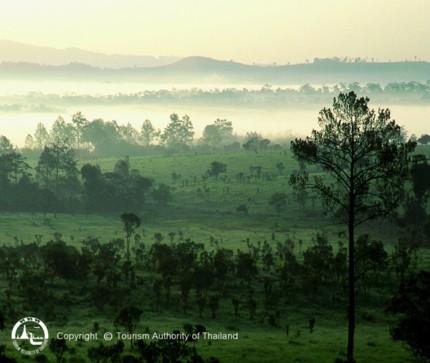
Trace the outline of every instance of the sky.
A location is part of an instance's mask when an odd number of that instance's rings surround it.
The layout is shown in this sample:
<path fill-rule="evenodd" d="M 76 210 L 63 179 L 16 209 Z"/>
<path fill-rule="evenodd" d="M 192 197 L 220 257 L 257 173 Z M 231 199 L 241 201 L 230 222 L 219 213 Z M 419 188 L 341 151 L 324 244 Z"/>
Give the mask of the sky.
<path fill-rule="evenodd" d="M 430 0 L 168 0 L 2 0 L 0 4 L 0 38 L 32 44 L 59 48 L 76 47 L 99 52 L 144 55 L 172 55 L 180 57 L 198 55 L 249 63 L 293 63 L 331 56 L 373 58 L 379 60 L 430 59 Z"/>

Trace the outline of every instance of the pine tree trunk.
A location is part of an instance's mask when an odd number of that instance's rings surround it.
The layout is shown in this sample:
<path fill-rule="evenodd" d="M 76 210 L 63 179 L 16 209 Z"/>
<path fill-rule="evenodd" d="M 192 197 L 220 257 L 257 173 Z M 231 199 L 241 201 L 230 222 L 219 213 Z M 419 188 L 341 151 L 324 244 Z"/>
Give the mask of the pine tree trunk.
<path fill-rule="evenodd" d="M 348 330 L 347 353 L 347 363 L 355 363 L 354 356 L 354 346 L 355 324 L 355 300 L 356 296 L 355 287 L 355 253 L 354 230 L 355 225 L 354 216 L 354 199 L 352 195 L 350 195 L 349 217 L 348 224 L 348 235 L 349 239 L 348 248 L 349 252 L 348 261 Z"/>

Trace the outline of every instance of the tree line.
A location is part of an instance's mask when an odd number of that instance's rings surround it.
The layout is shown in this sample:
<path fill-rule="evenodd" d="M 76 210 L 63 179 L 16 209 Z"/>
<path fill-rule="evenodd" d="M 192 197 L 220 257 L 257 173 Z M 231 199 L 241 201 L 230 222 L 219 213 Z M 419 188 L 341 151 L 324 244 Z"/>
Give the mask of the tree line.
<path fill-rule="evenodd" d="M 174 103 L 190 105 L 213 105 L 235 107 L 259 107 L 267 105 L 282 108 L 286 105 L 297 105 L 324 102 L 341 92 L 345 93 L 351 91 L 370 96 L 380 101 L 419 103 L 428 103 L 430 96 L 430 81 L 424 82 L 412 81 L 408 82 L 390 82 L 383 84 L 373 82 L 364 84 L 357 82 L 318 86 L 307 84 L 302 85 L 298 88 L 273 86 L 267 84 L 258 89 L 246 88 L 202 89 L 195 88 L 186 90 L 149 90 L 127 94 L 123 93 L 103 96 L 83 95 L 66 95 L 34 94 L 14 97 L 12 105 L 10 97 L 0 107 L 3 111 L 32 111 L 37 112 L 56 111 L 62 107 L 80 107 L 84 105 L 99 105 L 103 106 L 115 104 L 130 105 L 155 104 L 162 105 L 170 105 Z"/>
<path fill-rule="evenodd" d="M 196 151 L 227 150 L 236 151 L 242 148 L 253 150 L 265 149 L 269 147 L 270 141 L 255 132 L 248 132 L 245 137 L 234 135 L 232 122 L 225 119 L 218 119 L 205 127 L 201 138 L 196 140 L 193 123 L 188 115 L 180 117 L 175 113 L 170 115 L 170 121 L 163 130 L 157 129 L 150 120 L 145 120 L 142 124 L 140 130 L 135 129 L 131 124 L 121 125 L 114 121 L 105 121 L 101 119 L 88 120 L 79 112 L 72 116 L 71 122 L 67 122 L 60 116 L 54 123 L 49 131 L 42 123 L 38 124 L 34 133 L 27 135 L 23 151 L 29 153 L 39 152 L 51 144 L 60 144 L 76 151 L 83 155 L 89 154 L 94 156 L 113 155 L 135 155 L 159 152 L 183 152 L 192 149 Z"/>
<path fill-rule="evenodd" d="M 152 178 L 144 176 L 137 169 L 131 169 L 128 158 L 121 159 L 116 162 L 112 171 L 103 172 L 98 165 L 87 163 L 78 169 L 76 156 L 74 150 L 65 145 L 55 143 L 44 147 L 34 168 L 30 167 L 23 155 L 11 145 L 5 137 L 0 137 L 0 209 L 10 211 L 21 211 L 51 213 L 64 212 L 116 212 L 123 209 L 129 209 L 133 211 L 140 211 L 147 196 L 157 203 L 164 204 L 171 200 L 171 192 L 169 187 L 162 185 L 157 185 Z"/>

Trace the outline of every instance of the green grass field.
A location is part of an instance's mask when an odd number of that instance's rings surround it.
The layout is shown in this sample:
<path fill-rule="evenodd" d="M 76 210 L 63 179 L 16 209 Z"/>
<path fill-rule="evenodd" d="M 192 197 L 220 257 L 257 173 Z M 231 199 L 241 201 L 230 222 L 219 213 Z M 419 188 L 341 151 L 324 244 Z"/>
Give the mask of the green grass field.
<path fill-rule="evenodd" d="M 154 179 L 156 183 L 165 183 L 173 188 L 173 201 L 167 206 L 159 206 L 150 200 L 142 207 L 143 235 L 148 240 L 157 232 L 165 233 L 182 231 L 185 236 L 200 242 L 207 242 L 211 235 L 226 247 L 239 248 L 241 241 L 248 237 L 254 240 L 270 238 L 273 231 L 280 236 L 290 236 L 297 240 L 302 239 L 304 243 L 310 242 L 316 232 L 327 233 L 338 239 L 338 234 L 345 230 L 344 226 L 334 219 L 324 215 L 322 207 L 316 199 L 308 198 L 305 208 L 297 202 L 295 194 L 288 182 L 289 175 L 298 167 L 288 151 L 274 151 L 261 153 L 236 152 L 231 153 L 167 156 L 153 156 L 131 157 L 130 162 L 131 167 Z M 13 243 L 16 237 L 20 240 L 33 240 L 35 235 L 42 235 L 45 241 L 52 237 L 55 232 L 60 232 L 67 241 L 89 236 L 110 238 L 122 233 L 119 218 L 121 211 L 116 215 L 77 215 L 56 214 L 0 213 L 0 236 L 2 243 Z M 361 231 L 391 243 L 397 236 L 390 223 L 367 224 Z M 202 182 L 201 177 L 206 173 L 212 161 L 219 161 L 227 164 L 226 182 L 211 177 Z M 287 208 L 278 214 L 267 202 L 274 192 L 284 192 L 288 194 Z M 250 166 L 262 166 L 262 173 L 270 176 L 269 180 L 237 180 L 237 174 L 250 175 Z M 100 165 L 104 171 L 112 171 L 117 158 L 107 158 L 92 160 L 80 161 L 80 166 L 87 162 Z M 248 214 L 239 213 L 235 209 L 241 204 L 247 204 Z M 280 162 L 284 163 L 285 169 L 281 175 L 275 166 Z M 172 173 L 181 174 L 181 179 L 173 182 Z M 183 181 L 187 181 L 188 185 L 183 185 Z M 34 165 L 35 161 L 29 161 Z"/>

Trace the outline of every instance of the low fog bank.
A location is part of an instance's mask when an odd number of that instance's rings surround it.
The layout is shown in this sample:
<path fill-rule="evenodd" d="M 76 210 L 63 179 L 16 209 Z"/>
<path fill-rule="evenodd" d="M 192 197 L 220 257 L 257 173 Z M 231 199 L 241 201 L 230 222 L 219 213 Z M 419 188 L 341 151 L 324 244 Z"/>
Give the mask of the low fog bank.
<path fill-rule="evenodd" d="M 324 107 L 331 104 L 333 98 L 341 92 L 353 91 L 359 94 L 370 98 L 372 107 L 390 107 L 393 116 L 409 133 L 418 135 L 428 132 L 430 113 L 430 81 L 425 83 L 413 82 L 399 82 L 382 85 L 375 83 L 362 84 L 358 83 L 326 85 L 305 85 L 290 87 L 283 87 L 270 85 L 236 88 L 232 86 L 224 89 L 215 84 L 208 88 L 157 88 L 157 85 L 137 84 L 130 88 L 129 84 L 107 84 L 103 94 L 103 84 L 88 83 L 84 88 L 77 88 L 75 93 L 69 88 L 74 84 L 53 84 L 49 82 L 36 83 L 26 82 L 22 84 L 18 82 L 7 83 L 0 91 L 0 134 L 7 135 L 16 145 L 24 146 L 26 135 L 33 133 L 38 123 L 43 123 L 49 129 L 60 114 L 66 120 L 70 120 L 77 111 L 81 111 L 90 121 L 99 118 L 108 121 L 114 121 L 119 125 L 130 125 L 139 130 L 144 120 L 149 119 L 157 129 L 162 129 L 168 125 L 170 114 L 188 115 L 192 121 L 196 137 L 200 137 L 206 125 L 219 118 L 233 121 L 235 134 L 242 135 L 254 130 L 265 137 L 276 138 L 280 135 L 306 135 L 317 126 L 318 112 Z M 139 91 L 140 87 L 150 87 L 145 91 Z"/>

